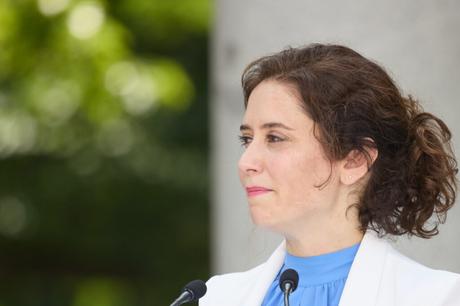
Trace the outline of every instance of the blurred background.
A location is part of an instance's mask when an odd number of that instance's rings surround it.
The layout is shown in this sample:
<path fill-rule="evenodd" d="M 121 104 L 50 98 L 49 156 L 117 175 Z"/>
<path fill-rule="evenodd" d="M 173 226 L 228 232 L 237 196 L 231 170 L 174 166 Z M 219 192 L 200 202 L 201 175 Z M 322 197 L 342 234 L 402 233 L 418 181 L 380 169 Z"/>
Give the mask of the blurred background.
<path fill-rule="evenodd" d="M 187 281 L 197 278 L 206 279 L 209 273 L 208 204 L 208 60 L 208 39 L 212 8 L 210 0 L 0 0 L 0 306 L 56 305 L 85 306 L 167 305 Z"/>
<path fill-rule="evenodd" d="M 242 150 L 236 139 L 244 110 L 239 78 L 245 66 L 254 59 L 290 46 L 298 46 L 316 42 L 345 44 L 384 66 L 406 94 L 413 94 L 427 110 L 444 120 L 453 133 L 454 150 L 459 153 L 460 73 L 460 40 L 457 33 L 460 26 L 460 2 L 454 0 L 384 1 L 357 0 L 351 3 L 338 0 L 55 0 L 0 0 L 0 306 L 126 306 L 168 305 L 188 281 L 218 273 L 245 270 L 266 259 L 282 238 L 253 227 L 247 210 L 246 196 L 239 183 L 236 165 Z M 395 244 L 403 253 L 431 267 L 460 272 L 460 247 L 457 242 L 460 234 L 460 207 L 456 204 L 436 239 L 401 239 Z"/>

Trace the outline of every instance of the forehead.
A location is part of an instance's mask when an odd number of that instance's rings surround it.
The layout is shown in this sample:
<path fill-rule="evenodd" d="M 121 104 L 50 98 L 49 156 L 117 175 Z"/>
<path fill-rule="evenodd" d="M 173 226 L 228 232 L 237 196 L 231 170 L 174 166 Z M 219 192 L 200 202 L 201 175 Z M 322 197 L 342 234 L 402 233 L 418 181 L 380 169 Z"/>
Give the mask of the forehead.
<path fill-rule="evenodd" d="M 243 119 L 243 123 L 251 125 L 257 125 L 273 121 L 281 122 L 292 127 L 303 127 L 311 125 L 312 121 L 308 117 L 302 107 L 302 102 L 294 86 L 286 84 L 273 80 L 266 80 L 256 86 L 249 97 L 247 107 Z"/>

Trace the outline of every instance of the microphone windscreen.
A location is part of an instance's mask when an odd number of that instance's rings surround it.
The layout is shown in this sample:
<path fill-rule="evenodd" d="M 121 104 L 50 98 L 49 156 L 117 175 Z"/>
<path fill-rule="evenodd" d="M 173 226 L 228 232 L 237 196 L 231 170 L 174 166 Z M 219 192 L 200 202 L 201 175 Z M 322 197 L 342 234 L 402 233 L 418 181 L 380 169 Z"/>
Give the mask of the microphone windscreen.
<path fill-rule="evenodd" d="M 201 280 L 194 280 L 190 282 L 184 287 L 183 291 L 188 291 L 192 293 L 193 297 L 194 298 L 190 301 L 196 301 L 198 300 L 206 294 L 207 288 L 205 282 Z"/>
<path fill-rule="evenodd" d="M 290 283 L 292 288 L 292 291 L 290 292 L 294 292 L 296 289 L 298 285 L 299 280 L 299 276 L 297 272 L 293 269 L 287 269 L 281 274 L 279 283 L 282 291 L 284 292 L 284 284 L 286 283 Z"/>

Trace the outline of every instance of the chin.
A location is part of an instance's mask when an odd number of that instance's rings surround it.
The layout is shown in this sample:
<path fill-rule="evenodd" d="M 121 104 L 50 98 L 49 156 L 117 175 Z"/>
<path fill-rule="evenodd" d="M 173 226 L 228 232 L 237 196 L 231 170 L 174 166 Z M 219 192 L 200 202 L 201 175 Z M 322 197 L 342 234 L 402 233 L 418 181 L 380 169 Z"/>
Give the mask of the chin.
<path fill-rule="evenodd" d="M 277 223 L 267 211 L 258 207 L 251 206 L 250 209 L 251 221 L 252 219 L 253 224 L 259 227 L 264 228 L 270 230 L 275 230 L 277 226 L 276 225 Z"/>

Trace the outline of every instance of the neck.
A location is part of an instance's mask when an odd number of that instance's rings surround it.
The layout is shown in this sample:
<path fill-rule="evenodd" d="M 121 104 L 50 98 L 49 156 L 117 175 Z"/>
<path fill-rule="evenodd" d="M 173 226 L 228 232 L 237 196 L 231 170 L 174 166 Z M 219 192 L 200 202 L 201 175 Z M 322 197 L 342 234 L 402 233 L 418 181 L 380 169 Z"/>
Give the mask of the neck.
<path fill-rule="evenodd" d="M 334 217 L 322 218 L 315 218 L 315 222 L 306 222 L 299 226 L 289 231 L 289 233 L 285 233 L 286 243 L 286 247 L 289 254 L 302 257 L 314 256 L 334 252 L 361 242 L 364 234 L 359 229 L 359 223 L 356 213 L 350 210 L 348 216 L 343 211 L 343 214 L 338 214 Z"/>

